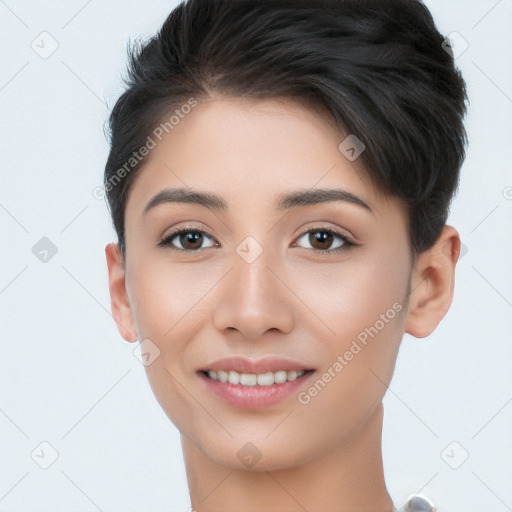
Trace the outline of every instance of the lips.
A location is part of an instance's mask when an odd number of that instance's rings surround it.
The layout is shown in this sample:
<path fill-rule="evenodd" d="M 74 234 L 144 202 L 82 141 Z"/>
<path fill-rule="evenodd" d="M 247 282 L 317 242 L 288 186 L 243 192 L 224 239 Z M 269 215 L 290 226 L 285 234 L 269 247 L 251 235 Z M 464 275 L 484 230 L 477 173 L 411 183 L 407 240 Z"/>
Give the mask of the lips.
<path fill-rule="evenodd" d="M 205 390 L 209 390 L 231 405 L 240 408 L 259 408 L 272 406 L 289 397 L 308 382 L 312 377 L 314 370 L 299 362 L 288 359 L 273 357 L 267 357 L 255 361 L 246 358 L 235 356 L 216 360 L 196 372 L 205 386 Z"/>
<path fill-rule="evenodd" d="M 240 374 L 264 374 L 270 372 L 288 371 L 305 372 L 313 370 L 312 368 L 302 363 L 288 359 L 273 357 L 267 357 L 256 360 L 256 361 L 237 356 L 233 356 L 214 361 L 199 370 L 204 372 L 213 371 L 224 371 L 228 372 L 232 370 Z"/>

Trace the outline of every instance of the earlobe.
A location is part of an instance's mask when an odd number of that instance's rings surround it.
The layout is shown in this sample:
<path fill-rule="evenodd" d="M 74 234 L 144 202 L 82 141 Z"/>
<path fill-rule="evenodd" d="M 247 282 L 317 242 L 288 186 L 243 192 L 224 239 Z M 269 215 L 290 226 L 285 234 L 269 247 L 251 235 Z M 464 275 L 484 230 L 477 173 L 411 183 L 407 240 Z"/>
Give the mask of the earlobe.
<path fill-rule="evenodd" d="M 131 307 L 126 289 L 125 276 L 125 270 L 121 252 L 117 243 L 110 243 L 105 248 L 109 279 L 109 286 L 111 301 L 111 310 L 118 329 L 122 337 L 127 341 L 132 343 L 138 340 L 138 338 L 133 319 Z"/>
<path fill-rule="evenodd" d="M 453 296 L 455 269 L 460 250 L 460 238 L 458 233 L 453 227 L 445 225 L 440 235 L 432 247 L 417 256 L 411 280 L 411 290 L 409 298 L 409 307 L 405 325 L 405 331 L 415 337 L 422 338 L 430 335 L 435 329 L 447 312 L 451 304 Z"/>

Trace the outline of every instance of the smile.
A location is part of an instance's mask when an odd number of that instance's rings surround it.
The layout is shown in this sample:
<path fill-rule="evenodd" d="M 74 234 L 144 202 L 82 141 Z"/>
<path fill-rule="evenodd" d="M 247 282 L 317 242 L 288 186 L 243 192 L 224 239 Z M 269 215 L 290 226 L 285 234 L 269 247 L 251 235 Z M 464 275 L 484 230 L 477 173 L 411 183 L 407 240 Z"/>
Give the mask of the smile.
<path fill-rule="evenodd" d="M 214 397 L 221 398 L 222 402 L 238 408 L 262 408 L 274 405 L 299 392 L 301 389 L 316 371 L 299 362 L 277 357 L 267 357 L 257 360 L 234 356 L 212 362 L 196 372 L 204 386 L 204 391 Z"/>
<path fill-rule="evenodd" d="M 292 371 L 281 370 L 274 372 L 270 372 L 256 374 L 252 373 L 242 373 L 232 370 L 212 370 L 205 372 L 210 379 L 223 383 L 227 383 L 245 386 L 270 386 L 276 384 L 281 384 L 293 381 L 305 374 L 306 370 Z"/>

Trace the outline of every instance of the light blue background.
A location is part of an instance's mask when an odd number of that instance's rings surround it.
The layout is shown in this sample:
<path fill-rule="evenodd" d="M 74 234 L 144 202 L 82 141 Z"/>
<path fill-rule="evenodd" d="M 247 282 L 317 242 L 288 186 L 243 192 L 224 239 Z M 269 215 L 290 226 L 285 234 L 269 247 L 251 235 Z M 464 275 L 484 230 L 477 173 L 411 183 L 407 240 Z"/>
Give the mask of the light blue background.
<path fill-rule="evenodd" d="M 124 511 L 184 512 L 190 507 L 178 433 L 155 400 L 141 364 L 132 353 L 135 347 L 121 338 L 111 317 L 104 246 L 115 239 L 105 203 L 92 195 L 101 182 L 108 149 L 102 126 L 122 89 L 128 38 L 147 38 L 156 32 L 177 2 L 107 1 L 25 2 L 0 0 L 0 109 L 1 158 L 0 217 L 3 248 L 0 269 L 0 304 L 2 347 L 0 362 L 0 512 Z M 427 0 L 441 33 L 458 32 L 470 45 L 456 60 L 468 84 L 471 103 L 467 124 L 470 143 L 459 192 L 451 211 L 450 223 L 458 228 L 467 251 L 458 264 L 454 305 L 433 335 L 426 339 L 404 338 L 395 374 L 385 399 L 383 445 L 387 486 L 398 508 L 409 495 L 420 492 L 431 498 L 441 512 L 512 511 L 512 285 L 512 188 L 512 79 L 512 1 L 461 1 Z M 48 469 L 41 469 L 30 456 L 43 440 L 49 442 L 60 455 Z M 43 60 L 30 45 L 45 30 L 59 43 L 55 53 Z M 58 253 L 47 263 L 40 262 L 30 250 L 45 235 L 58 247 Z M 455 461 L 466 450 L 470 457 L 457 469 L 450 468 L 441 455 L 454 440 L 458 443 L 448 457 Z M 45 49 L 51 48 L 50 36 L 46 36 Z"/>

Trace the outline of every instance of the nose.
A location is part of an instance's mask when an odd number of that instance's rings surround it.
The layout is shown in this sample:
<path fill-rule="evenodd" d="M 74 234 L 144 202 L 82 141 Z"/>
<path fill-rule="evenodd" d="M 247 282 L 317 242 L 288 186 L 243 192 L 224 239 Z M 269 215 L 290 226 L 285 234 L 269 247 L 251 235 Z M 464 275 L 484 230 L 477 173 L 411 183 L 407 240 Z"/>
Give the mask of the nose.
<path fill-rule="evenodd" d="M 292 331 L 295 323 L 294 304 L 298 300 L 290 289 L 289 276 L 283 275 L 282 266 L 271 259 L 270 251 L 265 250 L 253 261 L 246 258 L 242 252 L 234 254 L 233 261 L 233 267 L 219 284 L 219 291 L 213 317 L 214 326 L 222 332 L 228 329 L 236 329 L 242 337 L 252 340 L 260 339 L 267 331 L 276 330 L 286 334 Z"/>

